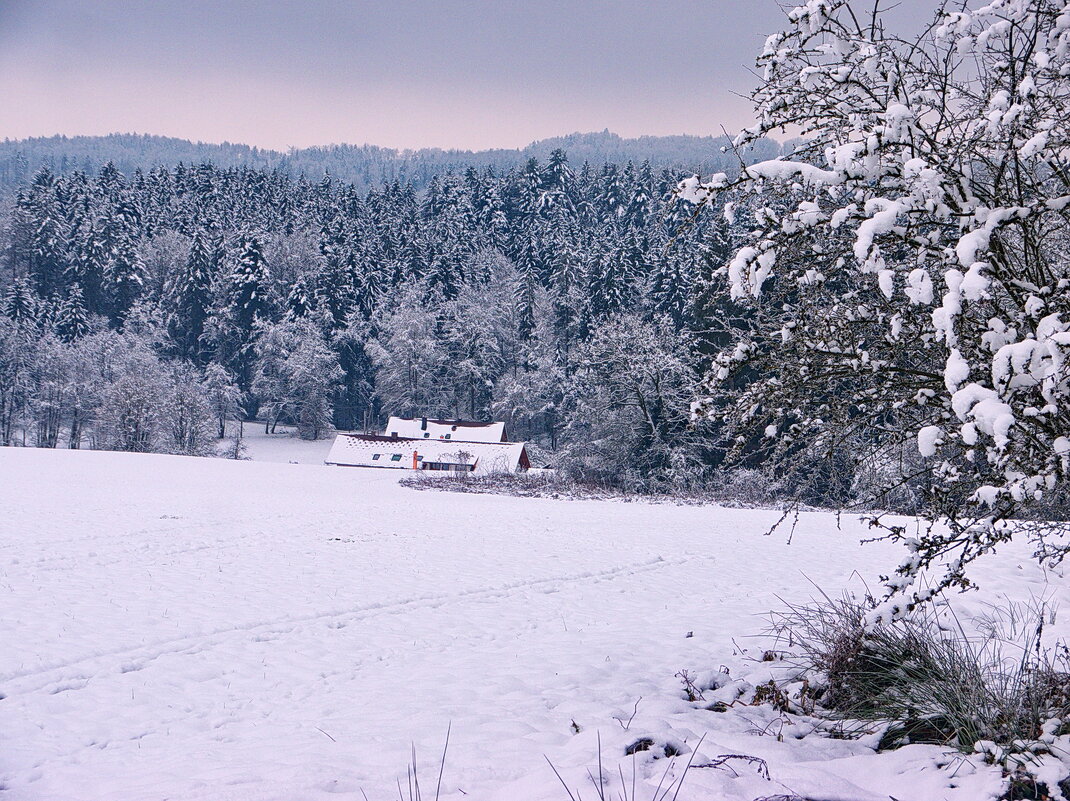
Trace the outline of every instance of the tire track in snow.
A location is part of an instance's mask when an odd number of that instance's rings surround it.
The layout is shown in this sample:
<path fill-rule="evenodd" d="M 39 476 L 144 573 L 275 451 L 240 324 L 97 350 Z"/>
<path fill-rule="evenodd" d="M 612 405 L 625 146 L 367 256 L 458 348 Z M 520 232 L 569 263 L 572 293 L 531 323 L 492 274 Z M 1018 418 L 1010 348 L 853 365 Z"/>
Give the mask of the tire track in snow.
<path fill-rule="evenodd" d="M 576 574 L 510 582 L 494 587 L 468 590 L 457 593 L 430 594 L 396 601 L 371 604 L 357 608 L 325 612 L 219 628 L 207 632 L 142 644 L 132 648 L 101 652 L 69 661 L 34 669 L 17 671 L 0 677 L 6 697 L 31 694 L 44 690 L 50 693 L 78 689 L 87 685 L 95 675 L 102 673 L 125 673 L 142 669 L 150 662 L 162 656 L 187 652 L 202 652 L 223 643 L 232 635 L 288 634 L 300 626 L 343 619 L 364 620 L 383 614 L 394 614 L 420 608 L 437 608 L 451 603 L 480 599 L 495 599 L 509 596 L 519 591 L 554 585 L 566 586 L 586 581 L 597 582 L 659 570 L 693 561 L 694 557 L 689 555 L 671 559 L 658 558 L 619 566 L 601 571 L 588 571 Z M 9 683 L 43 677 L 100 661 L 104 662 L 118 660 L 115 664 L 82 668 L 77 676 L 61 675 L 39 681 L 28 687 L 10 686 Z M 84 682 L 76 686 L 69 686 L 73 681 Z"/>

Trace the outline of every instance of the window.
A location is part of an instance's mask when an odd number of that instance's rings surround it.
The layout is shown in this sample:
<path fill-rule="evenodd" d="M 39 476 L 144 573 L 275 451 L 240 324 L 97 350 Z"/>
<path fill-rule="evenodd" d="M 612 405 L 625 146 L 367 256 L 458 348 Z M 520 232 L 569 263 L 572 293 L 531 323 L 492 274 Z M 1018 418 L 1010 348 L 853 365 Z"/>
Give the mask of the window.
<path fill-rule="evenodd" d="M 392 454 L 391 457 L 391 461 L 396 462 L 401 461 L 402 457 L 402 454 Z"/>
<path fill-rule="evenodd" d="M 421 469 L 425 470 L 440 471 L 450 471 L 469 472 L 474 471 L 475 465 L 455 463 L 435 462 L 430 462 L 426 461 L 421 464 Z"/>
<path fill-rule="evenodd" d="M 429 432 L 425 432 L 423 436 L 425 437 L 423 438 L 427 438 L 430 436 Z"/>
<path fill-rule="evenodd" d="M 372 460 L 379 460 L 381 455 L 382 454 L 376 453 L 372 455 Z"/>
<path fill-rule="evenodd" d="M 444 435 L 444 438 L 448 440 L 449 439 L 451 438 L 451 435 L 452 434 L 448 433 Z"/>

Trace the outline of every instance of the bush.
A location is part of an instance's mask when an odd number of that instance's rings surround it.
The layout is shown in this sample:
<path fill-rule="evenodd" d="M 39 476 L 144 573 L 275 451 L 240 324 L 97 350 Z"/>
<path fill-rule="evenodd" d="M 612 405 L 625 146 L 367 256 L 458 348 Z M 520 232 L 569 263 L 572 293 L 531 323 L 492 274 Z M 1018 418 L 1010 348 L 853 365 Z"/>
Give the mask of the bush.
<path fill-rule="evenodd" d="M 1066 732 L 1045 732 L 1051 721 L 1070 716 L 1070 665 L 1065 644 L 1052 651 L 1042 649 L 1040 641 L 1048 612 L 1042 607 L 1005 606 L 983 621 L 978 634 L 970 637 L 956 619 L 950 627 L 938 617 L 937 607 L 925 606 L 894 623 L 866 626 L 873 601 L 846 597 L 793 607 L 773 617 L 773 631 L 793 650 L 803 667 L 815 673 L 821 706 L 844 719 L 891 723 L 881 743 L 885 748 L 916 741 L 949 745 L 965 752 L 980 750 L 1005 764 L 1010 754 L 1035 753 L 1042 737 Z"/>
<path fill-rule="evenodd" d="M 719 471 L 711 475 L 707 485 L 711 493 L 721 502 L 748 507 L 773 507 L 789 496 L 782 483 L 767 471 L 750 468 L 740 468 L 732 470 Z"/>

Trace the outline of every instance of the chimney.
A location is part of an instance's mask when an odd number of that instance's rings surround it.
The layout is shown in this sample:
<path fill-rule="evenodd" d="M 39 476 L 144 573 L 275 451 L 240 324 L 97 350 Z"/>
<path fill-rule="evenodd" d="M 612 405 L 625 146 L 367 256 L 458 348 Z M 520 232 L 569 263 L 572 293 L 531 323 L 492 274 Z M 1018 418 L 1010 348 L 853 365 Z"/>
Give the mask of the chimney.
<path fill-rule="evenodd" d="M 428 421 L 426 417 L 422 417 L 421 420 L 421 430 L 422 430 L 426 431 L 428 426 Z"/>

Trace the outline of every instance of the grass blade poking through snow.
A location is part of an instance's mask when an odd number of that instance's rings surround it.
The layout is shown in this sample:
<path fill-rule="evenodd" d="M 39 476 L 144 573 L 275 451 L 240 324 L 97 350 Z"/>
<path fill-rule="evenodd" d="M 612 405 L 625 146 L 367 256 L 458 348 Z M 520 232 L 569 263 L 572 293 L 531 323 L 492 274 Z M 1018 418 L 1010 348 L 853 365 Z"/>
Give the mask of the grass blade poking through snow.
<path fill-rule="evenodd" d="M 676 801 L 689 771 L 693 766 L 693 761 L 705 738 L 705 733 L 693 749 L 686 765 L 679 778 L 672 781 L 666 787 L 665 782 L 676 761 L 675 757 L 669 760 L 659 782 L 650 797 L 650 801 Z M 618 763 L 618 771 L 621 781 L 621 792 L 619 798 L 623 801 L 640 801 L 636 792 L 636 781 L 635 754 L 633 754 L 632 777 L 630 791 L 622 769 Z M 598 781 L 588 769 L 588 776 L 595 786 L 600 801 L 606 801 L 600 734 L 598 740 Z M 544 755 L 545 759 L 565 791 L 569 801 L 582 801 L 582 796 L 578 790 L 574 794 L 552 761 Z"/>
<path fill-rule="evenodd" d="M 414 742 L 411 746 L 411 759 L 407 771 L 408 796 L 404 793 L 399 779 L 397 780 L 398 794 L 398 801 L 422 801 L 422 793 L 419 782 L 417 754 Z M 442 780 L 452 726 L 452 721 L 448 725 L 446 737 L 441 757 L 436 786 L 434 801 L 438 801 L 440 796 Z"/>

